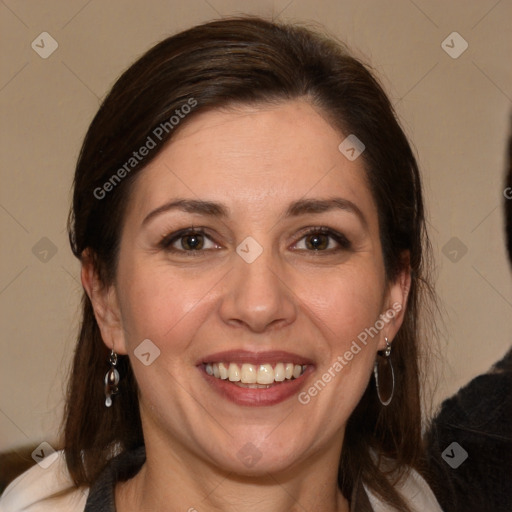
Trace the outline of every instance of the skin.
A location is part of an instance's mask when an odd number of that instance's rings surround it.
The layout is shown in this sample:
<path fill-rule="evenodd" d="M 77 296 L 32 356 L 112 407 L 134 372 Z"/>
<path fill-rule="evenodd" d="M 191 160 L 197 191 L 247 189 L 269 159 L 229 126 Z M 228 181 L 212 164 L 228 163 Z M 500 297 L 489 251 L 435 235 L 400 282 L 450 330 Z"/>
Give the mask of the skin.
<path fill-rule="evenodd" d="M 411 281 L 407 270 L 393 283 L 386 282 L 375 204 L 366 183 L 362 157 L 350 162 L 337 148 L 344 137 L 311 104 L 299 99 L 271 106 L 245 106 L 202 113 L 188 122 L 137 179 L 124 222 L 116 280 L 112 286 L 102 286 L 86 257 L 82 268 L 82 281 L 92 301 L 105 344 L 119 353 L 129 355 L 138 382 L 147 461 L 134 478 L 116 487 L 117 510 L 277 511 L 306 510 L 348 511 L 348 503 L 337 488 L 337 473 L 346 422 L 366 389 L 377 352 L 385 347 L 385 337 L 392 341 L 402 322 L 405 307 L 305 406 L 294 396 L 276 405 L 260 407 L 239 406 L 217 395 L 195 367 L 200 358 L 218 351 L 237 349 L 254 351 L 285 350 L 311 359 L 315 364 L 303 390 L 317 381 L 350 346 L 353 340 L 396 302 L 405 306 Z M 351 211 L 338 209 L 283 218 L 289 203 L 304 198 L 328 199 L 334 197 L 348 199 L 361 211 L 364 221 Z M 224 203 L 230 215 L 220 218 L 172 209 L 143 222 L 150 212 L 179 197 Z M 203 250 L 190 251 L 191 237 L 174 242 L 175 253 L 158 245 L 165 236 L 188 227 L 206 228 Z M 320 238 L 320 250 L 312 242 L 316 235 L 304 235 L 305 228 L 324 226 L 345 235 L 351 245 L 346 249 L 328 235 Z M 249 235 L 261 245 L 263 253 L 250 265 L 236 253 L 236 247 Z M 133 353 L 143 339 L 149 339 L 162 351 L 150 366 L 142 365 Z M 262 457 L 250 468 L 237 456 L 251 442 Z"/>

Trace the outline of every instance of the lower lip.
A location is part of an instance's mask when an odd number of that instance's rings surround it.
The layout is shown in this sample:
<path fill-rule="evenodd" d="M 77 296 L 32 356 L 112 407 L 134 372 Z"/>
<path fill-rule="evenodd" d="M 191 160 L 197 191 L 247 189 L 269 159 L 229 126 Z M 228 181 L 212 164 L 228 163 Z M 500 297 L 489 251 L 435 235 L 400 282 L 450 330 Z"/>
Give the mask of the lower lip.
<path fill-rule="evenodd" d="M 280 383 L 277 383 L 268 388 L 247 388 L 239 386 L 234 383 L 208 375 L 204 369 L 203 365 L 198 367 L 208 384 L 218 393 L 225 398 L 238 405 L 251 406 L 270 406 L 280 403 L 298 393 L 303 386 L 308 375 L 313 372 L 313 368 L 310 364 L 301 376 L 292 380 L 286 380 Z"/>

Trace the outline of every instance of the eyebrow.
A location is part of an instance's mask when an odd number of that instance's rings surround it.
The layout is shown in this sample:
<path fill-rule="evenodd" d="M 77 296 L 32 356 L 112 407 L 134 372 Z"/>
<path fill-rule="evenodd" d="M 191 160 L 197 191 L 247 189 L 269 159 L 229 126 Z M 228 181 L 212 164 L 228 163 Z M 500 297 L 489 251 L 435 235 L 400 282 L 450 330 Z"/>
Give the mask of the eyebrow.
<path fill-rule="evenodd" d="M 338 209 L 351 213 L 357 216 L 366 228 L 368 224 L 367 220 L 361 210 L 352 202 L 346 199 L 337 197 L 326 199 L 302 199 L 292 202 L 284 213 L 283 218 L 297 217 L 306 214 L 318 214 Z M 176 210 L 219 218 L 227 218 L 229 215 L 229 208 L 224 204 L 204 200 L 184 199 L 176 199 L 161 206 L 150 212 L 143 220 L 142 225 L 144 225 L 157 216 L 168 211 Z"/>
<path fill-rule="evenodd" d="M 328 199 L 301 199 L 290 204 L 284 216 L 285 218 L 290 217 L 294 217 L 305 214 L 317 214 L 337 209 L 349 212 L 357 216 L 366 227 L 368 226 L 367 220 L 359 207 L 352 202 L 343 198 L 336 197 Z"/>

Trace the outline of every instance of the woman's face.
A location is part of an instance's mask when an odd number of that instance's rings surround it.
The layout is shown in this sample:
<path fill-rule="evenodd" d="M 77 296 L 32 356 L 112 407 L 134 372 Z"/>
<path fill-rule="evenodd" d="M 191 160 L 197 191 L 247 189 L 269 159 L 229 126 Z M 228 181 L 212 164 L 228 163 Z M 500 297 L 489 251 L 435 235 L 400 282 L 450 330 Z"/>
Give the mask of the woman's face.
<path fill-rule="evenodd" d="M 173 456 L 182 462 L 191 457 L 237 473 L 254 474 L 296 467 L 332 450 L 339 455 L 345 425 L 368 384 L 377 351 L 385 347 L 384 336 L 392 340 L 403 318 L 396 310 L 406 300 L 407 277 L 386 283 L 376 207 L 366 183 L 362 157 L 349 161 L 338 148 L 344 137 L 305 101 L 289 101 L 277 106 L 248 107 L 203 113 L 188 123 L 137 179 L 125 216 L 115 285 L 94 303 L 105 342 L 119 353 L 129 355 L 140 390 L 140 407 L 147 447 L 172 447 Z M 378 316 L 391 310 L 384 323 Z"/>

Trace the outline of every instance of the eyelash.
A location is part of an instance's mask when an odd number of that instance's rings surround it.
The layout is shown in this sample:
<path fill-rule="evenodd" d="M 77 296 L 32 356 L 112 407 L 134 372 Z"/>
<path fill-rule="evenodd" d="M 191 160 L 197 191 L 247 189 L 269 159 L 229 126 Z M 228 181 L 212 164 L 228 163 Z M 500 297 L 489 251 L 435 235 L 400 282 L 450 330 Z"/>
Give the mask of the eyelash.
<path fill-rule="evenodd" d="M 212 249 L 187 250 L 183 249 L 177 249 L 171 246 L 177 241 L 188 236 L 197 235 L 203 236 L 214 242 L 206 233 L 204 229 L 200 228 L 185 228 L 164 237 L 159 244 L 160 248 L 168 252 L 179 253 L 183 253 L 193 257 Z M 304 232 L 298 242 L 309 235 L 318 234 L 327 235 L 336 241 L 340 246 L 334 249 L 314 250 L 308 250 L 304 250 L 311 253 L 325 253 L 330 254 L 345 250 L 350 250 L 352 246 L 350 241 L 342 234 L 330 228 L 324 227 L 311 227 Z"/>

